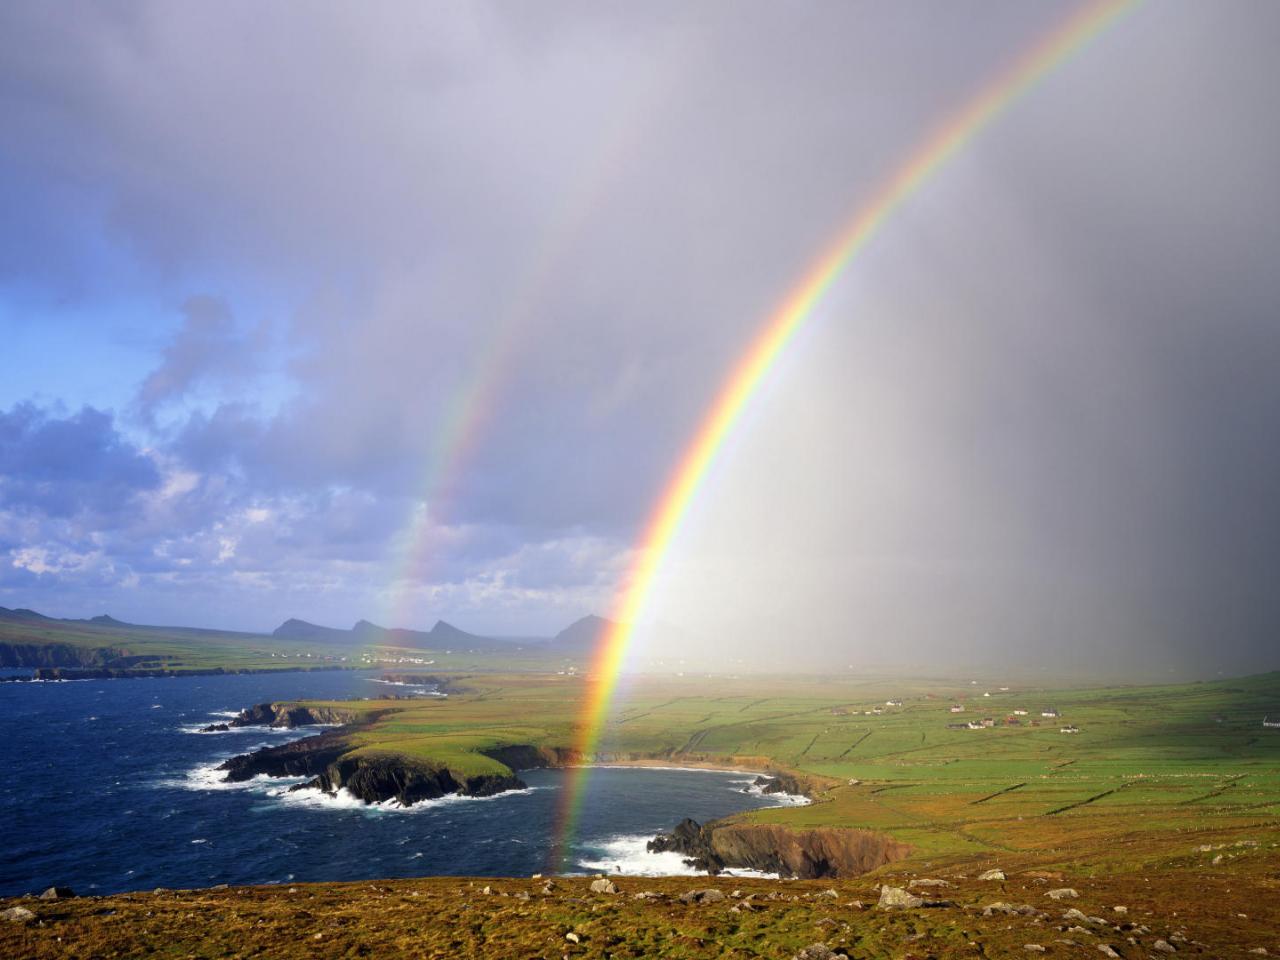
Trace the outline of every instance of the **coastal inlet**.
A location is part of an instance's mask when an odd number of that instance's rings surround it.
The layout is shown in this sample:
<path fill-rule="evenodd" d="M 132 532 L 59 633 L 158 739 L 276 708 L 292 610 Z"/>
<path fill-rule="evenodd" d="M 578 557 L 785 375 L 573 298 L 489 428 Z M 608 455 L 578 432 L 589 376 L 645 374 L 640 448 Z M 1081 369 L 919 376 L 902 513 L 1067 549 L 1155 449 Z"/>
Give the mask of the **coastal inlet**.
<path fill-rule="evenodd" d="M 553 841 L 558 796 L 566 772 L 554 769 L 519 771 L 524 787 L 484 797 L 443 796 L 404 806 L 365 803 L 344 791 L 330 797 L 318 789 L 289 790 L 313 776 L 279 779 L 258 776 L 230 784 L 218 767 L 233 757 L 316 734 L 314 727 L 229 726 L 248 704 L 285 700 L 332 700 L 384 695 L 378 673 L 335 672 L 0 684 L 0 712 L 13 734 L 0 739 L 0 755 L 8 774 L 0 788 L 0 819 L 8 825 L 8 848 L 0 866 L 0 895 L 17 895 L 59 883 L 88 894 L 167 887 L 423 876 L 529 874 L 544 869 Z M 703 771 L 602 768 L 593 772 L 572 860 L 582 871 L 692 873 L 679 853 L 646 851 L 647 842 L 688 816 L 702 823 L 739 811 L 786 801 L 786 797 L 765 795 L 743 774 Z"/>

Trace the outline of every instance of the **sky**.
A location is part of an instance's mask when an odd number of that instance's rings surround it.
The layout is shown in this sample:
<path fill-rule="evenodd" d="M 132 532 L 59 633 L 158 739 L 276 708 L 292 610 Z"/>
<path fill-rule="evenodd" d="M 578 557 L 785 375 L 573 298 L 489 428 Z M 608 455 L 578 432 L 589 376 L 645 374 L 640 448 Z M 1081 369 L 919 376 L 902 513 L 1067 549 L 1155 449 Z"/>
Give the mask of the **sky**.
<path fill-rule="evenodd" d="M 735 359 L 807 267 L 924 135 L 1075 7 L 1057 2 L 568 3 L 46 4 L 19 0 L 0 9 L 0 604 L 68 615 L 267 631 L 289 616 L 345 627 L 358 619 L 425 629 L 439 617 L 480 633 L 541 636 L 614 604 L 648 513 Z M 1005 112 L 906 204 L 833 289 L 751 404 L 665 559 L 649 610 L 646 655 L 792 663 L 988 662 L 1152 673 L 1276 668 L 1280 644 L 1280 276 L 1272 262 L 1280 243 L 1279 7 L 1268 2 L 1149 2 L 1139 6 Z"/>

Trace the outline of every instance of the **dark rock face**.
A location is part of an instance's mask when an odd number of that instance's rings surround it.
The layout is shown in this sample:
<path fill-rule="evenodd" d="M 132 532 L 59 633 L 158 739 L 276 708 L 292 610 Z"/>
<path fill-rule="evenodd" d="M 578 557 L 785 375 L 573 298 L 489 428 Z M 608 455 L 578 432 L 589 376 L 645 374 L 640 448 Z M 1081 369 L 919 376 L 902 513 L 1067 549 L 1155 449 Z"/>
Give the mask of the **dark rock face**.
<path fill-rule="evenodd" d="M 530 745 L 509 745 L 482 751 L 483 754 L 514 770 L 538 769 L 562 766 L 578 761 L 578 753 L 570 749 L 554 747 L 537 747 Z"/>
<path fill-rule="evenodd" d="M 331 763 L 315 778 L 291 789 L 319 789 L 330 795 L 344 789 L 369 804 L 393 799 L 407 807 L 418 801 L 438 798 L 450 793 L 471 796 L 489 796 L 509 790 L 525 788 L 525 784 L 513 775 L 503 776 L 487 775 L 457 778 L 446 768 L 437 768 L 416 764 L 394 756 L 345 756 Z"/>
<path fill-rule="evenodd" d="M 225 781 L 240 782 L 259 775 L 277 777 L 316 776 L 351 749 L 351 743 L 342 731 L 332 731 L 320 735 L 276 746 L 266 747 L 250 753 L 234 757 L 221 764 L 217 769 L 226 771 Z"/>
<path fill-rule="evenodd" d="M 228 724 L 232 727 L 265 726 L 285 728 L 332 723 L 353 723 L 359 716 L 356 712 L 339 708 L 310 708 L 288 703 L 261 703 L 245 709 Z M 366 719 L 373 719 L 373 715 L 366 715 Z"/>
<path fill-rule="evenodd" d="M 646 844 L 648 852 L 677 852 L 685 855 L 688 864 L 717 874 L 724 864 L 716 864 L 710 841 L 710 831 L 691 819 L 685 818 L 674 829 L 671 834 L 660 834 Z"/>
<path fill-rule="evenodd" d="M 231 728 L 227 723 L 214 723 L 201 728 L 201 732 L 228 732 Z"/>
<path fill-rule="evenodd" d="M 675 851 L 686 855 L 688 865 L 716 874 L 727 868 L 744 868 L 804 879 L 857 876 L 906 856 L 910 848 L 886 835 L 850 828 L 822 828 L 800 831 L 773 824 L 732 823 L 700 825 L 686 818 L 669 834 L 657 837 L 647 845 L 651 852 Z"/>
<path fill-rule="evenodd" d="M 753 785 L 760 787 L 763 794 L 768 795 L 780 794 L 797 795 L 807 795 L 813 792 L 808 781 L 787 773 L 778 773 L 758 776 Z"/>

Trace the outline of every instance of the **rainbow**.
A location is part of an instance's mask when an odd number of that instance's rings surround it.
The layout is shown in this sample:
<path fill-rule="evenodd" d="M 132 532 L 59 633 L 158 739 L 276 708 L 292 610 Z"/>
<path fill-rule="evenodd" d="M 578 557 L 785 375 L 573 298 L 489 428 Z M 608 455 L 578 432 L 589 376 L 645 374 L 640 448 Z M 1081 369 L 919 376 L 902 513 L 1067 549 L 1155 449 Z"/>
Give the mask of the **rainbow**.
<path fill-rule="evenodd" d="M 574 749 L 585 765 L 596 755 L 636 625 L 643 612 L 663 560 L 717 456 L 768 374 L 828 291 L 898 209 L 968 143 L 1058 66 L 1140 1 L 1136 0 L 1095 0 L 1080 7 L 1014 61 L 919 144 L 812 265 L 756 335 L 715 398 L 651 514 L 620 599 L 611 613 L 612 624 L 598 644 L 588 669 L 586 694 L 575 732 Z M 558 829 L 550 864 L 552 870 L 562 870 L 579 812 L 590 767 L 571 768 L 561 799 Z"/>

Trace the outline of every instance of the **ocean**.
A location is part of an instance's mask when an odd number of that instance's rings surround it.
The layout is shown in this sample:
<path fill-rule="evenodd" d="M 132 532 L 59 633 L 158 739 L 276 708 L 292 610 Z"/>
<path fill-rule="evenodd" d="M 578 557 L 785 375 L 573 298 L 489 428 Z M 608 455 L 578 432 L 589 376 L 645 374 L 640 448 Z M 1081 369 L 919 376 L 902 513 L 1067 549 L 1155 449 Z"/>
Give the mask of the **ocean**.
<path fill-rule="evenodd" d="M 213 768 L 227 757 L 316 732 L 238 728 L 226 733 L 197 732 L 255 703 L 286 699 L 378 696 L 376 673 L 328 672 L 38 683 L 0 683 L 0 813 L 4 848 L 0 860 L 0 897 L 61 885 L 87 895 L 143 889 L 446 875 L 519 876 L 546 870 L 564 771 L 537 770 L 520 773 L 529 789 L 482 799 L 446 798 L 397 809 L 326 797 L 314 791 L 287 792 L 288 781 L 258 779 L 245 784 L 222 784 Z M 649 854 L 645 841 L 687 816 L 700 821 L 787 800 L 746 791 L 752 778 L 742 773 L 601 767 L 591 777 L 570 861 L 579 871 L 642 874 L 690 873 L 678 854 Z"/>

